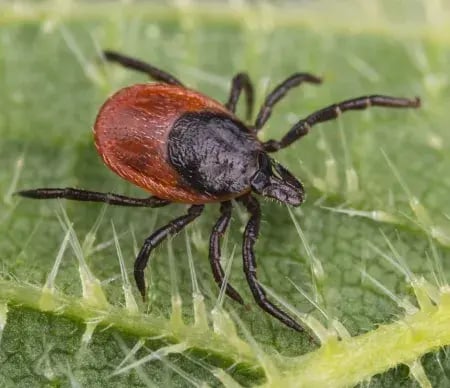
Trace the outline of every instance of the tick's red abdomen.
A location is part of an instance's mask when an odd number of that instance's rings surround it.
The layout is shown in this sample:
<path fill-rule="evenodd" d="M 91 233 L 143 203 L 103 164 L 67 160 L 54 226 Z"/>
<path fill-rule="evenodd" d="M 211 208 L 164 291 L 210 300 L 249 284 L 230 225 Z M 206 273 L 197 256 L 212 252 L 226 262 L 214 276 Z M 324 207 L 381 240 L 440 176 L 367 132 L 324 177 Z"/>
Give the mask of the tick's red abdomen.
<path fill-rule="evenodd" d="M 121 177 L 142 188 L 159 198 L 177 202 L 197 204 L 220 201 L 227 199 L 222 196 L 199 192 L 193 188 L 178 173 L 168 161 L 167 139 L 174 123 L 182 114 L 189 112 L 199 112 L 206 111 L 232 115 L 222 104 L 197 92 L 182 87 L 171 85 L 155 83 L 151 84 L 138 84 L 122 89 L 107 100 L 99 111 L 94 128 L 95 145 L 99 153 L 108 167 Z"/>

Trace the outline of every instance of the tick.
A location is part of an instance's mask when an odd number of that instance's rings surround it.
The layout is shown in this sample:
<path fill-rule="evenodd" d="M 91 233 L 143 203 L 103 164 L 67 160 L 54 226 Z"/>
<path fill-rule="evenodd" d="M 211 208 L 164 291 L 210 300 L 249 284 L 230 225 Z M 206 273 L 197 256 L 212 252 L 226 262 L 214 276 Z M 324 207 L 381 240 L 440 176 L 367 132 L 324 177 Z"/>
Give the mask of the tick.
<path fill-rule="evenodd" d="M 134 198 L 111 193 L 103 193 L 72 188 L 42 188 L 17 192 L 24 197 L 39 199 L 62 198 L 80 201 L 107 203 L 111 205 L 154 208 L 176 203 L 190 204 L 186 214 L 173 220 L 150 235 L 144 242 L 134 264 L 134 275 L 137 286 L 144 300 L 146 293 L 144 271 L 154 248 L 170 235 L 177 233 L 202 214 L 205 204 L 220 203 L 220 216 L 212 229 L 209 244 L 209 258 L 215 281 L 220 287 L 224 281 L 224 271 L 220 262 L 221 253 L 220 242 L 229 224 L 232 213 L 232 199 L 242 204 L 250 215 L 243 235 L 242 256 L 245 276 L 256 303 L 264 310 L 289 327 L 299 331 L 304 330 L 294 319 L 270 301 L 257 279 L 254 246 L 259 235 L 261 211 L 256 195 L 270 198 L 291 206 L 300 206 L 305 198 L 304 186 L 296 177 L 269 155 L 304 137 L 315 124 L 334 119 L 347 110 L 362 110 L 372 106 L 399 108 L 416 108 L 420 106 L 419 98 L 411 99 L 372 95 L 350 99 L 321 109 L 300 120 L 279 140 L 260 141 L 257 135 L 272 114 L 273 107 L 293 88 L 303 83 L 320 84 L 322 79 L 309 73 L 295 73 L 279 84 L 265 99 L 253 123 L 247 125 L 235 115 L 236 106 L 241 94 L 245 92 L 247 121 L 251 119 L 254 96 L 252 84 L 247 73 L 238 73 L 232 80 L 229 98 L 224 104 L 187 87 L 174 76 L 147 63 L 112 51 L 104 51 L 104 58 L 128 68 L 145 73 L 158 82 L 138 84 L 123 88 L 109 98 L 100 109 L 94 125 L 95 145 L 105 164 L 119 176 L 150 193 L 149 198 Z M 225 284 L 225 294 L 242 305 L 244 300 L 231 284 Z"/>

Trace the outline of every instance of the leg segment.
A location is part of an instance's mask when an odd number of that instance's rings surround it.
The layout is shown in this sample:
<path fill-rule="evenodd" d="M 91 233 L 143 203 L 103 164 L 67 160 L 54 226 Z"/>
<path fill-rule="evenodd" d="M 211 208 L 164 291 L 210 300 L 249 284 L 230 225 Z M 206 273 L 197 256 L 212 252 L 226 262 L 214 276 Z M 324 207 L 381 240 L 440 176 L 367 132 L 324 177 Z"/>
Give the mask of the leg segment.
<path fill-rule="evenodd" d="M 254 92 L 252 84 L 249 77 L 246 73 L 238 73 L 233 77 L 232 82 L 229 98 L 225 105 L 231 112 L 235 113 L 237 103 L 239 99 L 241 93 L 243 90 L 246 94 L 246 117 L 249 121 L 252 116 L 254 97 Z"/>
<path fill-rule="evenodd" d="M 106 203 L 111 205 L 135 207 L 161 207 L 171 203 L 169 201 L 155 197 L 143 198 L 134 198 L 111 193 L 103 193 L 72 188 L 41 188 L 37 189 L 20 191 L 14 194 L 24 197 L 36 199 L 54 199 L 59 198 L 79 201 L 96 202 Z"/>
<path fill-rule="evenodd" d="M 146 287 L 144 275 L 144 271 L 149 260 L 149 257 L 153 249 L 157 247 L 160 243 L 170 235 L 174 235 L 183 229 L 187 225 L 197 218 L 202 212 L 204 208 L 204 205 L 193 205 L 188 209 L 188 213 L 185 215 L 177 218 L 167 224 L 156 231 L 147 238 L 144 243 L 135 261 L 134 268 L 134 275 L 137 286 L 144 300 L 146 296 Z"/>
<path fill-rule="evenodd" d="M 398 98 L 380 95 L 372 95 L 355 98 L 331 105 L 315 112 L 295 124 L 292 128 L 280 141 L 270 140 L 264 143 L 264 147 L 267 152 L 275 152 L 290 145 L 295 141 L 307 134 L 312 126 L 316 124 L 334 119 L 338 117 L 342 113 L 349 110 L 363 110 L 372 106 L 376 106 L 396 108 L 418 108 L 420 105 L 420 98 L 410 99 Z"/>
<path fill-rule="evenodd" d="M 275 88 L 266 98 L 258 113 L 257 117 L 255 121 L 255 127 L 256 131 L 260 130 L 271 116 L 273 106 L 283 98 L 287 93 L 291 89 L 298 86 L 303 82 L 319 84 L 323 81 L 320 78 L 315 76 L 308 73 L 296 73 L 291 76 L 284 81 Z"/>
<path fill-rule="evenodd" d="M 220 210 L 221 214 L 220 217 L 214 226 L 211 234 L 209 248 L 209 253 L 210 261 L 214 278 L 219 287 L 222 287 L 225 278 L 223 269 L 220 262 L 221 253 L 220 244 L 220 239 L 224 234 L 230 222 L 232 210 L 232 206 L 230 201 L 222 202 Z M 243 300 L 239 293 L 227 282 L 225 290 L 225 293 L 234 300 L 241 304 L 244 304 Z"/>
<path fill-rule="evenodd" d="M 170 74 L 147 63 L 137 59 L 123 55 L 119 53 L 112 51 L 104 51 L 103 54 L 105 59 L 112 62 L 116 62 L 125 67 L 141 72 L 146 73 L 150 77 L 157 81 L 159 81 L 170 84 L 181 86 L 184 86 L 178 79 Z"/>
<path fill-rule="evenodd" d="M 289 327 L 300 332 L 305 330 L 294 320 L 267 299 L 265 291 L 258 282 L 256 274 L 256 266 L 257 268 L 253 247 L 258 237 L 260 224 L 261 214 L 259 203 L 254 197 L 249 195 L 242 198 L 241 201 L 245 206 L 250 214 L 250 218 L 244 231 L 243 250 L 244 271 L 249 285 L 256 302 L 261 308 Z"/>

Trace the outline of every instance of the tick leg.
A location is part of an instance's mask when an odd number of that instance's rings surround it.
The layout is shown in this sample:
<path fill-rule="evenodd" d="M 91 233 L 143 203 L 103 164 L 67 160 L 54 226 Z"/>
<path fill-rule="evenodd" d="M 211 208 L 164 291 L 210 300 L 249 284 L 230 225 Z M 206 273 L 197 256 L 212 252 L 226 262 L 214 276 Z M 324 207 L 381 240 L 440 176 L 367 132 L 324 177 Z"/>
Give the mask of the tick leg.
<path fill-rule="evenodd" d="M 289 327 L 300 332 L 305 330 L 294 320 L 288 315 L 268 300 L 265 292 L 257 280 L 256 271 L 257 266 L 253 249 L 255 243 L 258 237 L 260 224 L 261 214 L 259 203 L 254 197 L 249 195 L 241 198 L 241 201 L 245 206 L 250 214 L 250 218 L 244 231 L 243 248 L 243 259 L 244 271 L 248 283 L 255 300 L 260 307 L 267 312 Z"/>
<path fill-rule="evenodd" d="M 231 201 L 221 202 L 221 207 L 220 209 L 221 215 L 220 217 L 214 226 L 211 234 L 209 248 L 209 253 L 210 261 L 214 278 L 219 287 L 221 287 L 225 279 L 224 272 L 220 262 L 221 253 L 220 244 L 220 239 L 224 234 L 230 222 L 232 210 Z M 234 300 L 241 304 L 244 304 L 243 300 L 239 293 L 227 282 L 225 290 L 225 293 Z"/>
<path fill-rule="evenodd" d="M 79 201 L 96 202 L 106 203 L 111 205 L 135 207 L 163 207 L 171 202 L 156 197 L 142 198 L 134 198 L 112 193 L 103 193 L 72 188 L 38 188 L 40 189 L 25 190 L 14 193 L 23 197 L 38 199 L 54 199 L 59 198 Z"/>
<path fill-rule="evenodd" d="M 183 86 L 182 82 L 172 75 L 147 63 L 135 58 L 129 57 L 113 51 L 106 50 L 103 53 L 105 59 L 111 62 L 115 62 L 125 67 L 141 72 L 145 73 L 154 80 L 159 81 L 170 84 L 176 85 Z"/>
<path fill-rule="evenodd" d="M 134 275 L 137 286 L 144 300 L 146 296 L 146 287 L 144 273 L 146 267 L 152 250 L 156 247 L 165 239 L 170 235 L 174 235 L 183 229 L 187 225 L 197 218 L 202 212 L 204 208 L 204 205 L 193 205 L 188 210 L 187 214 L 173 220 L 150 235 L 145 241 L 135 261 L 134 268 Z"/>
<path fill-rule="evenodd" d="M 254 126 L 256 131 L 260 130 L 271 116 L 273 106 L 278 102 L 286 95 L 288 91 L 304 82 L 311 83 L 319 84 L 323 81 L 320 78 L 308 73 L 295 73 L 289 77 L 277 86 L 266 98 L 258 113 Z"/>
<path fill-rule="evenodd" d="M 235 113 L 238 100 L 242 91 L 246 92 L 246 116 L 247 120 L 251 119 L 253 111 L 254 95 L 254 90 L 251 82 L 249 76 L 245 73 L 238 73 L 233 77 L 232 82 L 230 93 L 228 100 L 225 105 L 231 112 Z"/>
<path fill-rule="evenodd" d="M 312 126 L 319 123 L 335 119 L 342 113 L 349 110 L 363 110 L 373 106 L 377 106 L 395 108 L 416 108 L 420 107 L 420 99 L 417 97 L 414 99 L 399 98 L 380 95 L 370 95 L 347 100 L 327 107 L 317 111 L 296 123 L 280 141 L 270 140 L 264 143 L 264 147 L 267 152 L 275 152 L 290 145 L 295 141 L 304 136 L 308 133 Z"/>

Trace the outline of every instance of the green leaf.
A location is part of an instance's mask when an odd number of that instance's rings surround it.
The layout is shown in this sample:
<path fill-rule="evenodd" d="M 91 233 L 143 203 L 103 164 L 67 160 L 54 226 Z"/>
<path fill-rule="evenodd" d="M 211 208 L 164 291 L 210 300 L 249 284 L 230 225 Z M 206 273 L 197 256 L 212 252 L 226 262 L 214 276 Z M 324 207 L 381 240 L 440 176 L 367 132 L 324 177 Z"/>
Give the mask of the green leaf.
<path fill-rule="evenodd" d="M 444 348 L 450 344 L 450 307 L 448 286 L 450 247 L 449 169 L 450 39 L 450 11 L 445 3 L 420 1 L 387 3 L 381 2 L 324 2 L 300 5 L 181 3 L 170 6 L 142 3 L 52 1 L 2 4 L 0 15 L 0 192 L 2 196 L 0 219 L 0 257 L 3 268 L 0 281 L 0 386 L 186 386 L 190 385 L 351 386 L 369 381 L 372 386 L 448 386 L 450 363 Z M 293 210 L 262 199 L 263 221 L 257 246 L 258 276 L 272 298 L 297 317 L 322 345 L 313 344 L 306 334 L 295 333 L 256 307 L 241 270 L 240 238 L 248 215 L 236 204 L 231 229 L 224 242 L 223 259 L 233 258 L 229 278 L 248 303 L 243 307 L 220 297 L 208 263 L 208 237 L 218 214 L 217 206 L 209 206 L 205 214 L 184 232 L 157 250 L 147 273 L 150 301 L 143 305 L 130 276 L 137 248 L 152 231 L 185 211 L 183 204 L 157 210 L 116 208 L 86 203 L 24 200 L 11 195 L 16 189 L 71 186 L 141 196 L 142 192 L 113 174 L 103 165 L 93 145 L 91 129 L 99 107 L 109 95 L 123 86 L 146 81 L 146 77 L 100 61 L 100 50 L 107 48 L 134 55 L 176 75 L 192 88 L 225 102 L 233 74 L 247 70 L 256 88 L 258 106 L 273 87 L 295 71 L 306 71 L 325 77 L 323 86 L 303 85 L 280 102 L 262 133 L 261 139 L 279 138 L 300 118 L 331 103 L 370 93 L 423 98 L 421 110 L 374 109 L 342 115 L 338 120 L 315 127 L 307 137 L 277 155 L 277 159 L 303 180 L 308 194 L 306 204 Z"/>

